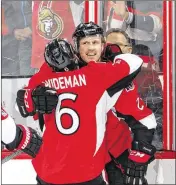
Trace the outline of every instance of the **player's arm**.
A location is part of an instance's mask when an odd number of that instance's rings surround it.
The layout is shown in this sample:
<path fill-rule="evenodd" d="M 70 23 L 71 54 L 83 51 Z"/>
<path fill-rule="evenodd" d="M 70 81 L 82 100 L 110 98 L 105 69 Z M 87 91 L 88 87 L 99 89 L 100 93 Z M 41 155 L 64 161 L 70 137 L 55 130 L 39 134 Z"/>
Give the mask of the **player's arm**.
<path fill-rule="evenodd" d="M 106 63 L 105 66 L 105 71 L 104 78 L 106 78 L 105 82 L 107 98 L 108 106 L 107 111 L 110 110 L 117 100 L 123 89 L 135 78 L 140 71 L 143 60 L 137 56 L 132 54 L 123 54 L 116 56 L 114 59 L 114 63 Z"/>
<path fill-rule="evenodd" d="M 142 141 L 151 144 L 151 143 L 153 139 L 153 135 L 157 125 L 155 117 L 153 113 L 145 104 L 138 94 L 137 87 L 137 85 L 133 82 L 125 88 L 119 97 L 118 100 L 115 105 L 113 110 L 116 116 L 125 120 L 125 121 L 131 129 L 134 134 L 134 140 L 137 141 Z"/>
<path fill-rule="evenodd" d="M 42 145 L 42 139 L 37 133 L 35 130 L 29 127 L 27 127 L 23 125 L 16 125 L 14 121 L 7 113 L 3 108 L 1 108 L 1 112 L 2 128 L 2 142 L 6 147 L 7 149 L 11 151 L 15 149 L 19 150 L 23 150 L 26 153 L 33 157 L 35 157 L 39 150 L 41 145 Z"/>
<path fill-rule="evenodd" d="M 133 82 L 132 81 L 137 75 L 140 72 L 143 61 L 141 58 L 136 55 L 132 54 L 121 54 L 114 57 L 113 63 L 108 63 L 106 64 L 107 66 L 105 73 L 105 77 L 107 78 L 107 83 L 114 89 L 117 89 L 118 91 L 126 87 L 129 82 Z M 111 85 L 109 84 L 113 83 L 113 85 Z"/>
<path fill-rule="evenodd" d="M 116 82 L 107 89 L 107 93 L 109 96 L 109 100 L 113 99 L 113 96 L 117 96 L 118 101 L 115 106 L 116 110 L 116 114 L 120 114 L 125 120 L 129 125 L 134 132 L 136 140 L 140 139 L 141 136 L 139 135 L 141 133 L 143 137 L 143 130 L 149 130 L 149 136 L 146 135 L 145 141 L 151 143 L 153 136 L 153 131 L 156 126 L 156 122 L 154 116 L 151 111 L 151 110 L 147 108 L 142 100 L 138 95 L 137 88 L 136 84 L 134 84 L 133 80 L 139 72 L 142 64 L 142 59 L 135 55 L 131 54 L 119 54 L 122 52 L 119 46 L 114 44 L 108 44 L 104 49 L 102 54 L 105 61 L 109 62 L 107 64 L 109 69 L 106 75 L 108 83 L 110 83 L 109 79 L 113 80 L 117 77 L 122 78 Z M 113 60 L 113 66 L 118 70 L 111 69 Z M 140 123 L 141 120 L 141 125 L 136 123 Z M 138 130 L 142 131 L 139 133 Z M 138 126 L 136 130 L 136 125 Z M 137 130 L 137 134 L 135 131 Z"/>
<path fill-rule="evenodd" d="M 22 89 L 18 90 L 16 100 L 19 111 L 22 117 L 34 116 L 37 112 L 41 113 L 42 114 L 48 114 L 52 112 L 55 109 L 58 102 L 58 98 L 57 93 L 54 89 L 42 86 L 37 86 L 37 87 L 33 89 L 27 88 L 29 87 Z"/>
<path fill-rule="evenodd" d="M 151 144 L 156 126 L 157 124 L 154 115 L 150 109 L 148 109 L 142 99 L 138 96 L 136 83 L 131 83 L 128 87 L 124 89 L 115 106 L 113 110 L 114 114 L 118 117 L 124 119 L 130 128 L 134 135 L 131 150 L 127 153 L 122 154 L 117 160 L 123 165 L 125 174 L 124 177 L 125 184 L 133 184 L 135 180 L 136 184 L 139 184 L 141 180 L 144 185 L 147 181 L 145 177 L 147 169 L 147 165 L 154 159 L 154 155 L 156 151 L 155 147 Z M 141 175 L 139 178 L 139 173 Z"/>
<path fill-rule="evenodd" d="M 109 84 L 107 85 L 112 86 L 113 91 L 115 89 L 120 90 L 126 87 L 126 85 L 134 79 L 139 72 L 140 72 L 143 61 L 141 58 L 136 55 L 132 54 L 122 54 L 122 52 L 119 46 L 115 44 L 107 44 L 104 49 L 102 53 L 102 60 L 107 63 L 106 71 L 104 76 L 107 78 Z M 113 85 L 111 84 L 112 82 L 113 84 Z"/>

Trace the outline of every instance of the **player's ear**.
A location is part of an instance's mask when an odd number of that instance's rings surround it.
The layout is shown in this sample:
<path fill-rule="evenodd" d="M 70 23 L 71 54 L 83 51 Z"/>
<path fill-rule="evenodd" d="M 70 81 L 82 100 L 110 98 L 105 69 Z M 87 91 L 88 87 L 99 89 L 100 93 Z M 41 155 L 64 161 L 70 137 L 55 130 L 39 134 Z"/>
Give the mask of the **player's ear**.
<path fill-rule="evenodd" d="M 132 47 L 131 46 L 127 46 L 123 49 L 123 53 L 130 53 L 131 55 L 132 51 Z"/>
<path fill-rule="evenodd" d="M 101 48 L 101 52 L 103 52 L 104 46 L 106 44 L 103 43 Z"/>
<path fill-rule="evenodd" d="M 104 43 L 106 43 L 106 37 L 104 37 Z"/>
<path fill-rule="evenodd" d="M 132 53 L 132 47 L 130 45 L 128 48 L 127 46 L 128 52 L 128 53 Z"/>

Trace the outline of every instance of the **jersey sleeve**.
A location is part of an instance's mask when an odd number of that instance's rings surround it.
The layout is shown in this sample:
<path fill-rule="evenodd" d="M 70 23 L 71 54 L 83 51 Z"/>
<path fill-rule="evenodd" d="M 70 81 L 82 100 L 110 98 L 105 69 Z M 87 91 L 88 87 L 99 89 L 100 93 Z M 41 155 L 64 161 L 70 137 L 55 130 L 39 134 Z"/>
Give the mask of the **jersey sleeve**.
<path fill-rule="evenodd" d="M 1 117 L 2 123 L 1 121 L 2 127 L 1 126 L 2 130 L 2 141 L 4 144 L 8 144 L 12 142 L 15 139 L 16 135 L 16 125 L 13 119 L 9 116 L 5 110 L 1 107 Z"/>
<path fill-rule="evenodd" d="M 137 75 L 140 71 L 140 70 L 143 60 L 137 56 L 132 54 L 122 54 L 115 57 L 113 65 L 112 63 L 107 63 L 107 67 L 105 69 L 105 74 L 104 74 L 106 90 L 107 94 L 107 100 L 108 104 L 107 108 L 108 110 L 114 105 L 121 93 L 121 90 L 129 84 Z"/>
<path fill-rule="evenodd" d="M 148 108 L 147 107 L 144 102 L 140 97 L 137 90 L 137 85 L 135 82 L 131 82 L 130 85 L 125 88 L 124 89 L 118 99 L 118 100 L 114 106 L 116 110 L 124 115 L 130 115 L 132 116 L 142 124 L 146 126 L 148 129 L 155 128 L 156 126 L 156 121 L 154 117 L 153 116 L 153 112 Z"/>
<path fill-rule="evenodd" d="M 122 54 L 117 56 L 116 56 L 113 63 L 107 63 L 107 66 L 105 71 L 105 75 L 107 86 L 112 87 L 113 85 L 114 89 L 116 86 L 117 92 L 119 88 L 120 89 L 124 88 L 131 79 L 134 79 L 137 74 L 139 73 L 143 60 L 139 57 L 137 55 L 129 54 Z"/>
<path fill-rule="evenodd" d="M 113 109 L 114 112 L 116 116 L 125 120 L 125 121 L 135 134 L 134 138 L 136 139 L 134 140 L 144 140 L 147 142 L 151 142 L 153 135 L 155 129 L 157 125 L 155 117 L 153 113 L 145 104 L 138 94 L 136 82 L 132 82 L 129 86 L 122 90 L 122 92 L 117 101 Z"/>
<path fill-rule="evenodd" d="M 33 102 L 32 95 L 33 90 L 39 86 L 40 85 L 45 85 L 43 84 L 42 83 L 42 82 L 45 76 L 51 72 L 51 70 L 49 66 L 45 63 L 41 66 L 41 67 L 39 71 L 31 77 L 29 81 L 27 86 L 24 89 L 26 90 L 24 98 L 24 103 L 25 101 L 26 108 L 28 112 L 33 112 L 34 110 L 34 106 Z M 38 116 L 35 112 L 35 115 L 33 117 L 34 120 L 38 120 Z"/>
<path fill-rule="evenodd" d="M 33 75 L 29 81 L 28 86 L 29 89 L 33 89 L 37 87 L 39 85 L 41 85 L 42 79 L 44 79 L 45 76 L 51 72 L 52 72 L 51 68 L 46 64 L 48 63 L 44 63 L 41 67 L 39 71 L 37 73 Z"/>

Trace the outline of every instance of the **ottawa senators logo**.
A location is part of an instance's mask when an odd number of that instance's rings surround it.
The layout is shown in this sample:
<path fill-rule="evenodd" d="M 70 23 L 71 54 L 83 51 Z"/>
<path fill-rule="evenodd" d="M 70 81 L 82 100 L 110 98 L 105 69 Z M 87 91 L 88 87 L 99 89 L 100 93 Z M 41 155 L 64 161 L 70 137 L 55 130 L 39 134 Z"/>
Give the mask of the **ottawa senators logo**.
<path fill-rule="evenodd" d="M 63 22 L 60 16 L 55 13 L 51 10 L 52 2 L 53 1 L 48 1 L 47 6 L 43 6 L 44 1 L 43 0 L 40 4 L 39 10 L 38 13 L 38 23 L 37 28 L 39 35 L 45 38 L 46 39 L 51 40 L 58 37 L 62 33 L 64 26 L 63 27 Z"/>

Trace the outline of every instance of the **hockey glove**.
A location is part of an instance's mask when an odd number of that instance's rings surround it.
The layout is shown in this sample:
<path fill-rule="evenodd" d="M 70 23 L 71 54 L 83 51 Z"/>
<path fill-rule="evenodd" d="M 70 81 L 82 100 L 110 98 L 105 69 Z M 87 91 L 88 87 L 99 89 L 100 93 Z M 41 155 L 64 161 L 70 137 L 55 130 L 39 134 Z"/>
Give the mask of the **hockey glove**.
<path fill-rule="evenodd" d="M 44 113 L 49 114 L 56 108 L 58 101 L 58 96 L 56 90 L 48 87 L 38 86 L 37 88 L 33 90 L 32 95 L 32 97 L 36 111 L 38 111 L 39 113 L 46 114 Z"/>
<path fill-rule="evenodd" d="M 18 90 L 17 95 L 17 96 L 16 100 L 19 111 L 22 117 L 24 117 L 24 118 L 29 116 L 33 116 L 35 113 L 35 109 L 33 105 L 32 96 L 31 97 L 32 90 L 28 89 L 24 89 L 26 88 Z"/>
<path fill-rule="evenodd" d="M 145 178 L 147 170 L 148 164 L 154 160 L 154 154 L 156 151 L 155 147 L 149 144 L 143 142 L 133 141 L 132 146 L 132 150 L 128 152 L 125 152 L 118 158 L 115 161 L 118 168 L 120 165 L 121 170 L 123 173 L 124 184 L 127 185 L 140 185 L 138 184 L 147 185 L 148 183 L 146 178 Z"/>
<path fill-rule="evenodd" d="M 23 150 L 26 153 L 33 157 L 35 157 L 39 150 L 42 143 L 42 139 L 37 133 L 34 129 L 20 125 L 16 125 L 14 121 L 2 107 L 1 115 L 2 123 L 3 133 L 2 141 L 6 148 L 11 151 L 15 149 L 19 150 Z M 14 137 L 13 141 L 9 143 L 7 139 L 10 135 L 10 134 L 14 135 Z M 12 134 L 12 129 L 13 131 L 13 133 Z M 11 128 L 15 128 L 13 129 Z"/>
<path fill-rule="evenodd" d="M 102 53 L 102 58 L 103 62 L 113 62 L 115 57 L 120 54 L 122 54 L 122 52 L 120 48 L 117 44 L 110 44 L 108 42 L 104 48 L 103 52 Z"/>
<path fill-rule="evenodd" d="M 40 148 L 42 144 L 42 139 L 35 130 L 29 127 L 28 127 L 21 125 L 17 125 L 16 137 L 12 143 L 8 144 L 5 145 L 7 149 L 11 151 L 15 149 L 19 150 L 23 150 L 26 153 L 34 158 L 39 151 Z"/>

